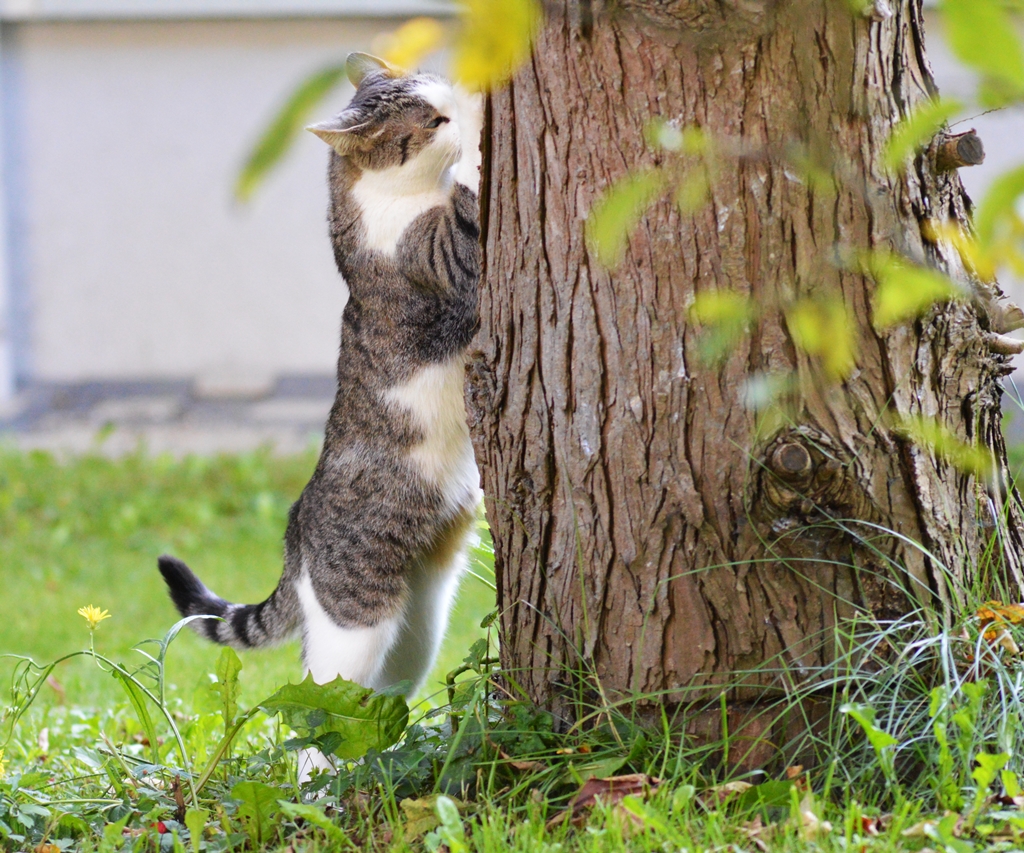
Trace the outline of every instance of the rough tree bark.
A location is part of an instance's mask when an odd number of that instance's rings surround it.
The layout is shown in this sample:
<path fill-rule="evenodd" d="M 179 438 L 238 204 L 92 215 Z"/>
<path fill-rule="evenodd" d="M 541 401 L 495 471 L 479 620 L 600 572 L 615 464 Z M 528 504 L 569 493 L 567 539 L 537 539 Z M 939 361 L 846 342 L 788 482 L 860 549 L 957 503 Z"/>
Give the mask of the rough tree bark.
<path fill-rule="evenodd" d="M 495 544 L 503 663 L 534 700 L 562 714 L 572 714 L 570 669 L 589 667 L 609 696 L 656 692 L 680 700 L 686 685 L 715 685 L 776 657 L 797 672 L 830 660 L 832 626 L 861 607 L 883 619 L 904 614 L 916 599 L 941 611 L 980 574 L 1019 586 L 1022 521 L 1015 494 L 965 474 L 894 430 L 892 416 L 933 416 L 961 438 L 991 447 L 1005 472 L 998 383 L 1008 364 L 984 298 L 938 306 L 922 319 L 878 333 L 870 323 L 874 282 L 836 260 L 848 248 L 889 249 L 968 279 L 955 250 L 927 236 L 929 219 L 965 221 L 969 205 L 955 171 L 936 167 L 934 146 L 900 176 L 886 174 L 880 154 L 894 124 L 935 91 L 925 56 L 921 0 L 879 0 L 862 15 L 841 0 L 555 0 L 528 64 L 488 104 L 481 202 L 486 255 L 478 350 L 466 376 L 470 416 Z M 645 142 L 645 127 L 658 118 L 703 129 L 730 151 L 707 204 L 684 216 L 668 197 L 649 208 L 616 270 L 603 270 L 587 247 L 583 226 L 594 202 L 611 183 L 664 157 Z M 856 323 L 856 368 L 843 382 L 831 382 L 794 343 L 782 307 L 797 297 L 839 295 Z M 695 295 L 719 287 L 750 294 L 764 312 L 723 363 L 700 359 L 700 332 L 686 318 Z M 742 392 L 752 375 L 797 377 L 787 403 L 791 421 L 763 433 Z M 836 181 L 834 192 L 799 177 L 799 157 L 825 165 Z M 900 533 L 886 538 L 873 527 L 822 523 L 829 519 L 859 519 Z M 736 708 L 755 693 L 733 690 Z"/>

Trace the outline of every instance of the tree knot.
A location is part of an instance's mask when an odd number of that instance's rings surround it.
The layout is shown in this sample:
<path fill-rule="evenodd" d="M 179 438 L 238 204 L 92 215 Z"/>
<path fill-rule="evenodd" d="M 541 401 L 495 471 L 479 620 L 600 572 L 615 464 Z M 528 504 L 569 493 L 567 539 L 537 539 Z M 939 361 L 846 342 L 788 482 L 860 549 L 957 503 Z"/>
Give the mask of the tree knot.
<path fill-rule="evenodd" d="M 818 508 L 828 507 L 834 509 L 849 502 L 843 498 L 848 489 L 848 482 L 839 452 L 829 437 L 810 427 L 804 426 L 779 432 L 768 444 L 763 454 L 760 475 L 760 494 L 774 514 L 811 516 Z"/>

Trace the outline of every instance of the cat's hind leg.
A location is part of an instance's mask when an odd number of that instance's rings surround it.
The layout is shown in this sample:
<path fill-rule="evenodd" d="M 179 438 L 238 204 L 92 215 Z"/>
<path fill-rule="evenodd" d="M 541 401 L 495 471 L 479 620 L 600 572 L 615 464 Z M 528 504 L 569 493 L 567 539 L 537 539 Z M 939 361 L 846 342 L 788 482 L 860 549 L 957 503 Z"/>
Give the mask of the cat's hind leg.
<path fill-rule="evenodd" d="M 399 634 L 402 623 L 402 612 L 371 626 L 340 627 L 326 612 L 317 598 L 308 574 L 304 573 L 295 587 L 303 612 L 303 658 L 305 669 L 318 684 L 328 683 L 339 676 L 367 687 L 377 687 L 376 680 L 388 654 Z M 334 771 L 332 761 L 317 749 L 302 749 L 298 757 L 299 782 L 306 782 L 316 770 Z"/>
<path fill-rule="evenodd" d="M 409 578 L 408 601 L 400 631 L 373 683 L 374 688 L 381 689 L 405 682 L 407 686 L 404 692 L 411 697 L 417 692 L 434 664 L 448 625 L 450 611 L 455 599 L 460 579 L 468 565 L 467 554 L 463 551 L 452 555 L 441 565 L 431 562 L 418 566 Z"/>
<path fill-rule="evenodd" d="M 304 574 L 296 586 L 304 617 L 303 636 L 303 660 L 305 667 L 317 683 L 330 682 L 339 676 L 367 687 L 376 687 L 376 677 L 399 634 L 403 619 L 401 611 L 370 626 L 339 626 L 327 613 L 317 598 L 310 577 Z"/>

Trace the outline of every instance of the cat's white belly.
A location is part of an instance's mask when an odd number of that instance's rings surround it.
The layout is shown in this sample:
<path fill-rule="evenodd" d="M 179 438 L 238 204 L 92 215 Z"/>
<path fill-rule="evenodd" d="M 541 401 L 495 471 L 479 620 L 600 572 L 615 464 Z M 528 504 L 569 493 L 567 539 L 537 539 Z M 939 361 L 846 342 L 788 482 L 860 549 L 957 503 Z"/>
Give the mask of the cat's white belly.
<path fill-rule="evenodd" d="M 466 421 L 464 394 L 464 358 L 458 357 L 450 361 L 418 368 L 408 382 L 385 391 L 385 400 L 408 411 L 425 438 L 410 451 L 410 461 L 426 479 L 440 487 L 450 510 L 455 511 L 476 506 L 481 496 L 478 471 Z"/>

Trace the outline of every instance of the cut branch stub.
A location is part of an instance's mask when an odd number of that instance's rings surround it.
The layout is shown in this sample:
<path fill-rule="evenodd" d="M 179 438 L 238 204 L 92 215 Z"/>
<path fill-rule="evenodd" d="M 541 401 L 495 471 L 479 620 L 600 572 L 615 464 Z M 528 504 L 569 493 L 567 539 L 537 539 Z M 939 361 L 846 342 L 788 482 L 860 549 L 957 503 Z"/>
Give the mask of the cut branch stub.
<path fill-rule="evenodd" d="M 851 492 L 851 483 L 846 475 L 845 467 L 828 437 L 809 427 L 803 426 L 780 433 L 769 443 L 764 452 L 760 480 L 760 493 L 766 505 L 762 508 L 772 516 L 798 515 L 809 516 L 817 509 L 826 507 L 831 511 L 859 503 Z"/>
<path fill-rule="evenodd" d="M 941 134 L 937 141 L 936 162 L 937 169 L 941 171 L 948 171 L 967 166 L 979 165 L 984 162 L 985 154 L 983 144 L 973 128 L 965 133 L 954 135 Z"/>
<path fill-rule="evenodd" d="M 772 455 L 770 468 L 782 479 L 791 481 L 803 479 L 812 473 L 813 462 L 810 454 L 803 445 L 795 442 L 780 444 L 775 450 Z"/>

